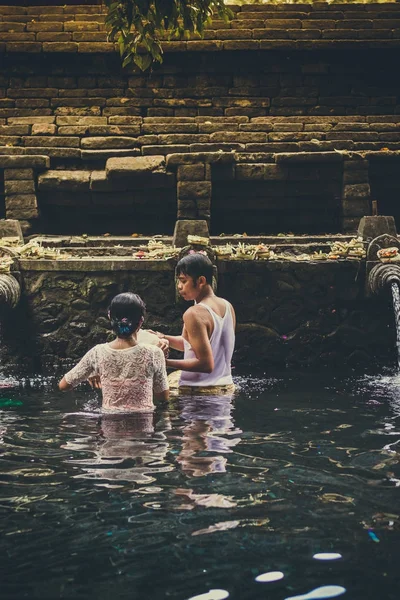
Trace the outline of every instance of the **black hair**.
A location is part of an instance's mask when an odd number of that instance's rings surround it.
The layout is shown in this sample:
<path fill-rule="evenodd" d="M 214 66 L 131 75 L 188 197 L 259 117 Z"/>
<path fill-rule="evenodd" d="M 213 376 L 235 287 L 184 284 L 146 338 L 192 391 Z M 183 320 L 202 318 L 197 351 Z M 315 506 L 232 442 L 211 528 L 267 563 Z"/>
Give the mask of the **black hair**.
<path fill-rule="evenodd" d="M 176 270 L 176 276 L 185 275 L 193 278 L 195 285 L 199 276 L 204 276 L 208 284 L 212 286 L 213 274 L 213 265 L 210 259 L 206 255 L 199 253 L 193 253 L 185 256 L 177 263 Z"/>
<path fill-rule="evenodd" d="M 109 316 L 112 328 L 115 334 L 121 338 L 127 338 L 138 329 L 139 324 L 142 318 L 144 318 L 146 311 L 146 306 L 140 297 L 136 294 L 130 292 L 126 292 L 117 295 L 112 300 L 109 309 Z"/>

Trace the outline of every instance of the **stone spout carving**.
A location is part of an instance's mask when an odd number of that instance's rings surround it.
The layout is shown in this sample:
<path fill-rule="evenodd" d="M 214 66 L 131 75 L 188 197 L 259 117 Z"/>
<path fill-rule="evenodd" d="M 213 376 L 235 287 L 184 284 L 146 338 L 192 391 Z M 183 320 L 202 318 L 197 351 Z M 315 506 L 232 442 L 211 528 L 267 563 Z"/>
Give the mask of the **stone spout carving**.
<path fill-rule="evenodd" d="M 395 282 L 400 283 L 400 264 L 376 264 L 372 269 L 369 274 L 368 279 L 368 287 L 371 293 L 377 293 L 390 286 L 391 283 Z"/>
<path fill-rule="evenodd" d="M 19 301 L 21 293 L 20 284 L 14 276 L 10 274 L 0 274 L 0 306 L 6 306 L 11 308 L 15 308 Z"/>

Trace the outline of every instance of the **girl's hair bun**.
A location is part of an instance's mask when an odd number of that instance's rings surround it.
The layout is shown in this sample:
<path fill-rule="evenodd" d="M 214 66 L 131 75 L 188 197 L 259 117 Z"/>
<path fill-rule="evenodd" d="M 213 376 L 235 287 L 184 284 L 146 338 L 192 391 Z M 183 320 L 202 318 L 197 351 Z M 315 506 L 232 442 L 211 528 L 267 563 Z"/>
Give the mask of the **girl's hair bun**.
<path fill-rule="evenodd" d="M 128 337 L 137 330 L 145 315 L 146 306 L 138 295 L 128 292 L 116 295 L 111 302 L 109 309 L 109 315 L 113 331 L 120 338 Z"/>

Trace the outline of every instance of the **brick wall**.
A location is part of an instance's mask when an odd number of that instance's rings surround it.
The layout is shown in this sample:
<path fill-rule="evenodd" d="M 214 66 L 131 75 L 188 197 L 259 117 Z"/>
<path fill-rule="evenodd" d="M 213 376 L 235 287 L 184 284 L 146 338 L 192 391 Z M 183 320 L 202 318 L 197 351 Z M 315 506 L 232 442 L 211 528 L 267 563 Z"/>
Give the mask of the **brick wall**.
<path fill-rule="evenodd" d="M 123 72 L 117 55 L 9 54 L 5 56 L 0 81 L 0 125 L 6 125 L 5 119 L 30 116 L 67 116 L 76 115 L 113 117 L 118 116 L 227 116 L 242 115 L 251 116 L 276 115 L 391 115 L 400 113 L 400 80 L 394 76 L 393 65 L 399 61 L 400 51 L 370 51 L 364 50 L 350 54 L 346 51 L 302 52 L 259 52 L 194 54 L 188 53 L 166 55 L 164 65 L 149 75 Z M 1 131 L 1 144 L 5 135 L 12 136 L 11 143 L 18 145 L 28 132 L 13 120 L 13 128 Z M 54 127 L 36 128 L 35 134 L 50 136 L 55 133 Z M 74 135 L 75 131 L 63 129 L 63 136 Z"/>

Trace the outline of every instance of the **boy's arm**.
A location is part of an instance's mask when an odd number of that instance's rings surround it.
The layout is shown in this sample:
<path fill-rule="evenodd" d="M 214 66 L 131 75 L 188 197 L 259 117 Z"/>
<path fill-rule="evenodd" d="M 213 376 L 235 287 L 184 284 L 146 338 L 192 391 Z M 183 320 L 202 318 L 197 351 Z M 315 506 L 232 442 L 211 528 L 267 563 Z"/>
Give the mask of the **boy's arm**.
<path fill-rule="evenodd" d="M 188 336 L 188 340 L 195 354 L 196 358 L 179 360 L 171 359 L 167 359 L 166 364 L 170 367 L 192 372 L 211 373 L 214 368 L 214 362 L 206 322 L 200 317 L 196 307 L 192 307 L 186 311 L 183 318 L 185 329 Z M 183 337 L 182 339 L 182 350 L 183 348 Z"/>

